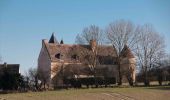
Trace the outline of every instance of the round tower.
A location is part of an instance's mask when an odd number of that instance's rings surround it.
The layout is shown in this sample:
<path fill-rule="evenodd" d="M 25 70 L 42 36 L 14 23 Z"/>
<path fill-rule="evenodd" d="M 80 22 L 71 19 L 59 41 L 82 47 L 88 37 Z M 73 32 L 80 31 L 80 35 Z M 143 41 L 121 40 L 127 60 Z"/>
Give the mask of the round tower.
<path fill-rule="evenodd" d="M 135 83 L 136 77 L 136 61 L 135 57 L 130 49 L 127 45 L 125 45 L 121 52 L 121 56 L 120 54 L 121 59 L 121 63 L 119 64 L 121 64 L 121 68 L 122 74 L 126 77 L 129 82 L 134 82 L 131 84 Z"/>

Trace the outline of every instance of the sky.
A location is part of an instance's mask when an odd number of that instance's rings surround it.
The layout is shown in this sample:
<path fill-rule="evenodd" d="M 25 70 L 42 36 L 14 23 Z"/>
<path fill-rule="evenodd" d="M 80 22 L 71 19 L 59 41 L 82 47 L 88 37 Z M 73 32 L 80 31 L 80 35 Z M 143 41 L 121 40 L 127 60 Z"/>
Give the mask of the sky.
<path fill-rule="evenodd" d="M 23 75 L 28 69 L 32 67 L 37 68 L 37 61 L 42 44 L 42 39 L 49 39 L 52 33 L 55 32 L 55 36 L 59 42 L 62 38 L 66 44 L 71 44 L 75 43 L 75 38 L 78 33 L 81 33 L 83 28 L 92 25 L 96 25 L 103 29 L 110 23 L 117 20 L 123 19 L 132 21 L 136 25 L 141 24 L 139 25 L 148 24 L 152 24 L 156 30 L 165 38 L 166 50 L 167 53 L 170 53 L 170 0 L 0 0 L 0 54 L 3 62 L 20 64 L 20 70 Z"/>

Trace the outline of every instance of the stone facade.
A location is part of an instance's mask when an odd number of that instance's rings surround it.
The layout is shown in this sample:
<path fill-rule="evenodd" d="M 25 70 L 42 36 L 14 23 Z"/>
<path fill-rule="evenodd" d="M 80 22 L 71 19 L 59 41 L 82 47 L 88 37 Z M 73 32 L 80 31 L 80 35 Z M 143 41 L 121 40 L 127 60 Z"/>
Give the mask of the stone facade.
<path fill-rule="evenodd" d="M 117 78 L 118 74 L 117 67 L 116 58 L 116 51 L 113 47 L 108 45 L 102 46 L 98 46 L 95 41 L 96 40 L 91 40 L 89 45 L 72 45 L 64 44 L 63 40 L 59 43 L 55 37 L 53 33 L 49 41 L 47 40 L 42 40 L 42 47 L 39 55 L 38 62 L 38 71 L 42 73 L 43 73 L 47 80 L 46 79 L 46 84 L 51 85 L 58 85 L 56 86 L 62 85 L 63 81 L 62 81 L 61 77 L 65 77 L 69 78 L 70 77 L 74 77 L 75 75 L 80 76 L 90 76 L 93 74 L 92 73 L 89 69 L 90 64 L 83 62 L 88 62 L 87 59 L 88 59 L 90 54 L 94 53 L 95 49 L 98 49 L 97 60 L 98 64 L 96 66 L 96 75 L 100 75 L 98 76 L 104 75 L 108 77 L 113 77 Z M 126 45 L 122 51 L 121 60 L 121 64 L 122 72 L 125 72 L 125 75 L 129 75 L 133 80 L 135 83 L 135 73 L 136 63 L 135 58 L 128 47 Z M 81 55 L 83 53 L 86 55 Z M 80 58 L 85 58 L 83 59 Z"/>

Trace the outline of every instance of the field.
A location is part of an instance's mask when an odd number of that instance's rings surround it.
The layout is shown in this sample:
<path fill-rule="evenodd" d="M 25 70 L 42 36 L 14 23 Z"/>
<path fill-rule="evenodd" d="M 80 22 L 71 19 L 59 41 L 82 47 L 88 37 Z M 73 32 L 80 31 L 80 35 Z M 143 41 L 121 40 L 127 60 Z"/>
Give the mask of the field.
<path fill-rule="evenodd" d="M 158 87 L 140 87 L 122 88 L 100 88 L 90 89 L 92 88 L 86 89 L 78 89 L 60 90 L 52 91 L 36 92 L 20 93 L 4 94 L 0 94 L 0 100 L 170 100 L 170 86 L 166 86 L 162 87 L 156 86 Z"/>

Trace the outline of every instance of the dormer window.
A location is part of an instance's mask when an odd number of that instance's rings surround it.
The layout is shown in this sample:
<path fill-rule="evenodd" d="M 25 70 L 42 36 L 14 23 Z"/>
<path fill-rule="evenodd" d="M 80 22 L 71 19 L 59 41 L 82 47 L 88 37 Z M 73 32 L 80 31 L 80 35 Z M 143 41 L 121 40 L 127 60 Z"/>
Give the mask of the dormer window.
<path fill-rule="evenodd" d="M 54 56 L 59 59 L 61 58 L 61 54 L 59 53 Z"/>

